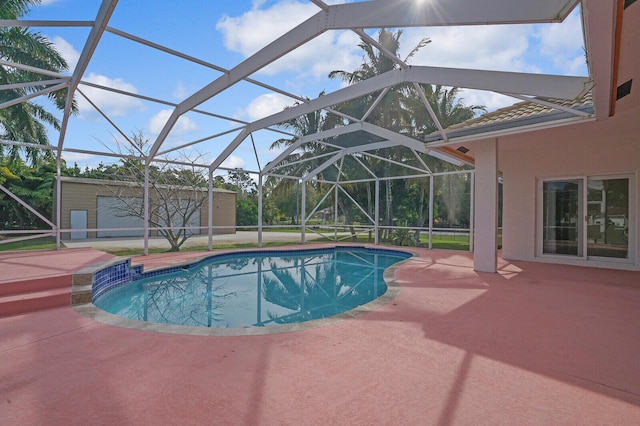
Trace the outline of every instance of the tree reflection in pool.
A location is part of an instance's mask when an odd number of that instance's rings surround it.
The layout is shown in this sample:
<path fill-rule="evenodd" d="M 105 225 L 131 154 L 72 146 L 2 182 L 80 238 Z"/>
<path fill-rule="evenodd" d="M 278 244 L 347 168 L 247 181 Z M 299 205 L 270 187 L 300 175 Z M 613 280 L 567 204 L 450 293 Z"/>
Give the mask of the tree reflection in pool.
<path fill-rule="evenodd" d="M 370 302 L 385 293 L 387 288 L 383 278 L 384 270 L 393 264 L 409 257 L 407 253 L 397 251 L 361 248 L 338 248 L 333 249 L 238 253 L 210 258 L 177 272 L 139 280 L 107 292 L 93 302 L 97 307 L 113 314 L 131 319 L 158 323 L 207 327 L 260 327 L 301 322 L 333 316 Z"/>

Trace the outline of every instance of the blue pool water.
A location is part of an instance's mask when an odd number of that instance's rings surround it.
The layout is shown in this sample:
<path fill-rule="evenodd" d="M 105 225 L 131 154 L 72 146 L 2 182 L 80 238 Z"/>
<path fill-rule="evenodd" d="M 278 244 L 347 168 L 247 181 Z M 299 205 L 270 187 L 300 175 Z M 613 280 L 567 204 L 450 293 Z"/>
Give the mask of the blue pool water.
<path fill-rule="evenodd" d="M 98 297 L 94 302 L 96 306 L 110 313 L 131 319 L 158 323 L 210 327 L 260 327 L 301 322 L 332 316 L 370 302 L 385 293 L 387 288 L 383 278 L 384 270 L 393 264 L 409 257 L 406 253 L 387 250 L 359 248 L 337 248 L 290 251 L 241 253 L 210 258 L 177 272 L 142 279 L 111 290 Z"/>

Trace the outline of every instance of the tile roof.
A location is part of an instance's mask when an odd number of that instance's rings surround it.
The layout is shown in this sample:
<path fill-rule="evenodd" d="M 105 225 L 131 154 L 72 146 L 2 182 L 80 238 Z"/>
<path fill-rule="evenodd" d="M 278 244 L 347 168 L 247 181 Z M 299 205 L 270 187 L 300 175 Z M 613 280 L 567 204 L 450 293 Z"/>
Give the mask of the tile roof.
<path fill-rule="evenodd" d="M 451 126 L 445 129 L 448 137 L 456 137 L 484 133 L 492 131 L 514 128 L 573 117 L 573 115 L 568 112 L 530 101 L 523 101 Z M 539 100 L 589 113 L 593 113 L 593 105 L 591 91 L 580 98 L 572 100 L 545 98 L 538 98 Z M 426 138 L 425 143 L 440 139 L 440 133 L 434 132 Z"/>

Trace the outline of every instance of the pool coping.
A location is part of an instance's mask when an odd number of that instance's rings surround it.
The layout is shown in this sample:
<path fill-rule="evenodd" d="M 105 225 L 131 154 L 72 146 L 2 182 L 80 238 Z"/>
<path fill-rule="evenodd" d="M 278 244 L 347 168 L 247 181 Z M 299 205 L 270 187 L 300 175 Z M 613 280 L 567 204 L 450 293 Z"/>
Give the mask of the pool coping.
<path fill-rule="evenodd" d="M 102 310 L 90 302 L 73 305 L 73 309 L 80 314 L 103 324 L 143 331 L 198 336 L 241 336 L 264 335 L 287 333 L 327 326 L 358 317 L 376 310 L 389 303 L 400 295 L 400 285 L 395 280 L 395 271 L 405 263 L 419 255 L 415 252 L 405 248 L 381 248 L 377 246 L 363 245 L 350 245 L 343 244 L 324 246 L 320 248 L 289 248 L 270 247 L 266 249 L 234 250 L 197 257 L 185 262 L 173 264 L 169 267 L 196 264 L 210 258 L 235 252 L 241 252 L 245 253 L 253 251 L 262 253 L 272 251 L 306 251 L 343 248 L 363 248 L 373 250 L 402 252 L 411 256 L 393 264 L 384 271 L 383 278 L 387 287 L 387 291 L 379 297 L 355 308 L 330 317 L 290 324 L 275 325 L 264 327 L 225 328 L 163 324 L 129 319 L 112 314 Z M 158 270 L 164 267 L 150 269 Z"/>

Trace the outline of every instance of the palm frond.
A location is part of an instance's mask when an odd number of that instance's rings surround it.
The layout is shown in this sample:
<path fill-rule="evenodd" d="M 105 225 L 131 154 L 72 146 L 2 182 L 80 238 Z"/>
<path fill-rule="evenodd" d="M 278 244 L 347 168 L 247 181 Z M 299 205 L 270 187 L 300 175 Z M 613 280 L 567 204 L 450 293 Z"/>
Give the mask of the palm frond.
<path fill-rule="evenodd" d="M 420 40 L 420 41 L 407 55 L 403 61 L 407 62 L 421 49 L 428 44 L 432 42 L 430 38 L 424 38 Z"/>

